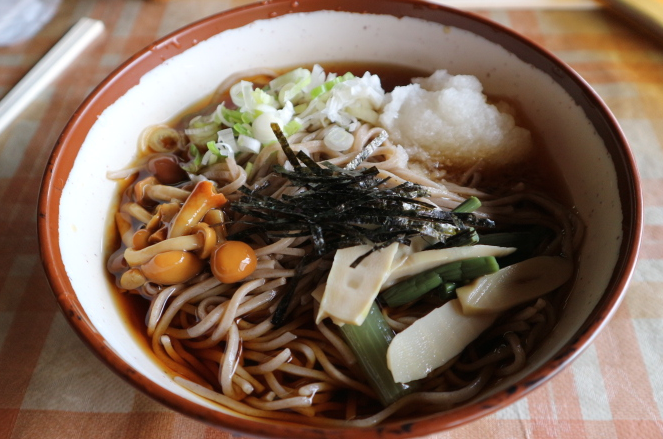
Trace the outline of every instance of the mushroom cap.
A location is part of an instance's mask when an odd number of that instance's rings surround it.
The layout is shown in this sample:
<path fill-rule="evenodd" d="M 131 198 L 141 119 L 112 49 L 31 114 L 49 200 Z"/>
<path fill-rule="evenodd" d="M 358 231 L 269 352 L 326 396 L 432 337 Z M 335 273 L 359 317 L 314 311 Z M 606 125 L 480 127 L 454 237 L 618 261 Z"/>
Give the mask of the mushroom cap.
<path fill-rule="evenodd" d="M 185 282 L 197 275 L 204 267 L 204 262 L 192 252 L 177 250 L 159 253 L 139 268 L 146 279 L 152 282 L 164 285 L 172 285 Z"/>

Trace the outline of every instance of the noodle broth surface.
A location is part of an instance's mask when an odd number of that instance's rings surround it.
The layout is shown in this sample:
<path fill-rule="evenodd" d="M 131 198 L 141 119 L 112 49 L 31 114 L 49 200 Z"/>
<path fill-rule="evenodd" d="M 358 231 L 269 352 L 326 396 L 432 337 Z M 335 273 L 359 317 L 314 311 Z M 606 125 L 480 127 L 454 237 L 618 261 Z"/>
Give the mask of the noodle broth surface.
<path fill-rule="evenodd" d="M 566 206 L 570 206 L 570 198 L 559 175 L 548 158 L 542 139 L 533 133 L 537 153 L 523 166 L 480 174 L 479 188 L 491 194 L 503 193 L 522 182 L 528 187 L 547 194 L 553 199 Z M 325 392 L 320 392 L 321 403 L 330 406 L 329 411 L 323 411 L 323 417 L 331 419 L 331 425 L 348 414 L 347 405 L 354 406 L 350 411 L 361 418 L 381 413 L 381 405 L 375 400 L 363 394 L 342 388 L 337 390 L 330 396 L 325 397 Z M 429 72 L 397 66 L 378 64 L 341 63 L 322 65 L 327 72 L 343 73 L 349 70 L 359 77 L 366 71 L 379 75 L 386 92 L 396 86 L 408 84 L 412 77 L 426 76 Z M 152 352 L 152 340 L 147 333 L 146 316 L 149 311 L 149 301 L 137 294 L 122 294 L 118 288 L 117 300 L 129 326 L 133 328 L 137 339 L 148 352 Z M 186 110 L 167 124 L 180 129 L 197 115 L 211 111 L 219 102 L 228 100 L 227 93 L 216 94 Z M 465 363 L 471 364 L 472 360 L 508 345 L 511 341 L 507 340 L 485 346 L 478 346 L 466 355 L 470 357 Z M 451 373 L 451 378 L 439 379 L 447 382 L 446 386 L 451 389 L 461 388 L 474 378 L 473 371 L 464 376 L 456 371 Z M 557 314 L 566 287 L 549 300 L 557 309 L 551 310 L 539 304 L 535 312 Z M 117 232 L 110 232 L 108 239 L 110 253 L 117 255 L 124 250 Z M 446 180 L 457 184 L 465 183 L 462 170 L 444 169 Z M 296 386 L 299 381 L 291 377 L 286 379 L 277 372 L 274 377 L 282 379 L 281 386 Z M 299 422 L 307 422 L 307 418 L 300 416 L 298 409 L 288 409 L 288 413 Z M 315 330 L 315 326 L 310 322 L 298 329 L 303 335 Z M 401 410 L 394 415 L 388 414 L 378 418 L 377 422 L 387 416 L 408 416 L 409 410 Z M 157 361 L 161 361 L 165 370 L 175 376 L 182 375 L 174 372 L 156 356 Z M 120 206 L 129 200 L 125 191 L 120 196 Z M 141 170 L 135 181 L 140 181 L 149 174 Z M 452 405 L 435 405 L 431 410 L 435 412 Z M 518 112 L 518 123 L 526 122 L 526 116 Z M 250 367 L 261 362 L 253 359 L 243 365 Z M 254 324 L 267 312 L 263 309 L 256 312 L 258 317 Z M 347 371 L 360 382 L 362 375 L 353 375 L 355 371 Z M 438 305 L 434 302 L 423 306 L 429 309 Z M 256 84 L 260 84 L 261 77 L 252 77 Z M 428 164 L 419 162 L 418 168 L 425 168 Z M 492 382 L 501 380 L 500 376 L 493 376 Z M 119 278 L 111 281 L 115 285 L 119 285 Z M 206 365 L 211 361 L 207 358 L 202 362 Z M 528 307 L 520 307 L 514 314 Z M 415 309 L 415 314 L 426 312 Z M 218 374 L 211 366 L 212 375 Z M 299 353 L 300 363 L 304 357 Z M 439 371 L 440 378 L 445 371 Z M 145 157 L 138 156 L 138 161 Z M 221 390 L 216 384 L 216 391 Z M 270 383 L 261 383 L 266 386 Z"/>

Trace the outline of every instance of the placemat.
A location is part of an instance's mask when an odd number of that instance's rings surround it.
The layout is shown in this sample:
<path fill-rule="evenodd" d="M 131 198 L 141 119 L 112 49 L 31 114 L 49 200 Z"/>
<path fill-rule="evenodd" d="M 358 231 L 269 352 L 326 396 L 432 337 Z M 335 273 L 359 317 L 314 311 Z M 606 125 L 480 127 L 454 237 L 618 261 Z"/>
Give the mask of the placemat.
<path fill-rule="evenodd" d="M 36 206 L 40 182 L 49 154 L 68 119 L 92 88 L 121 62 L 157 38 L 201 17 L 242 4 L 248 1 L 210 0 L 184 0 L 161 3 L 135 0 L 69 0 L 62 3 L 54 19 L 33 38 L 21 44 L 0 49 L 0 96 L 4 95 L 81 16 L 104 20 L 108 31 L 0 135 L 0 385 L 0 438 L 78 439 L 99 438 L 228 438 L 235 437 L 172 411 L 151 400 L 117 377 L 90 353 L 68 325 L 56 306 L 42 269 L 36 233 Z M 626 299 L 611 322 L 582 355 L 560 374 L 522 400 L 486 418 L 429 438 L 444 439 L 495 438 L 499 439 L 588 438 L 602 439 L 621 438 L 663 438 L 663 378 L 661 371 L 663 348 L 663 163 L 663 47 L 602 9 L 560 10 L 491 8 L 476 12 L 512 28 L 545 47 L 577 70 L 599 93 L 618 118 L 632 146 L 641 171 L 646 207 L 645 238 L 638 267 Z"/>

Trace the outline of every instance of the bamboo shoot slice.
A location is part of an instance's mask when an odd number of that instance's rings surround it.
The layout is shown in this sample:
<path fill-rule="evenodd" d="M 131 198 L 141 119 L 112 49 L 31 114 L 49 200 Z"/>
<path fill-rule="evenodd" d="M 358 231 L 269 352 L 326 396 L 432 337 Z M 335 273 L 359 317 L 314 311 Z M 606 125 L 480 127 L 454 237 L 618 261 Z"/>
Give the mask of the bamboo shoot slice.
<path fill-rule="evenodd" d="M 494 322 L 498 314 L 487 315 L 469 316 L 464 315 L 458 299 L 454 299 L 429 313 L 395 336 L 390 345 L 387 352 L 387 363 L 395 382 L 400 383 L 407 383 L 424 377 L 456 356 Z"/>
<path fill-rule="evenodd" d="M 498 313 L 534 299 L 554 290 L 569 280 L 573 271 L 573 266 L 570 260 L 555 256 L 538 256 L 504 268 L 494 273 L 478 278 L 471 283 L 457 289 L 457 295 L 465 315 L 474 315 Z"/>
<path fill-rule="evenodd" d="M 336 252 L 322 299 L 316 321 L 318 323 L 328 316 L 337 324 L 346 324 L 361 325 L 369 311 L 379 291 L 382 284 L 390 271 L 391 265 L 398 248 L 399 243 L 394 243 L 388 247 L 373 253 L 367 257 L 354 269 L 350 265 L 373 247 L 369 245 L 363 245 L 341 249 Z"/>

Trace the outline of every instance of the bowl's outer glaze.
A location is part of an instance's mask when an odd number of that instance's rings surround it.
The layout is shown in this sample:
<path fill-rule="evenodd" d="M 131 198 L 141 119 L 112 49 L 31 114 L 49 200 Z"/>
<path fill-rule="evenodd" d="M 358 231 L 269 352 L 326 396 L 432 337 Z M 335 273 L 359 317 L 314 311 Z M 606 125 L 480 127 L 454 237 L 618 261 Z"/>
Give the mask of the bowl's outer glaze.
<path fill-rule="evenodd" d="M 131 58 L 98 86 L 75 113 L 59 139 L 47 166 L 40 196 L 38 224 L 43 262 L 56 297 L 70 323 L 95 353 L 115 371 L 134 385 L 159 401 L 179 411 L 208 423 L 241 433 L 269 437 L 333 438 L 414 437 L 432 433 L 468 422 L 513 402 L 557 373 L 586 346 L 606 323 L 621 301 L 636 261 L 642 228 L 642 207 L 637 171 L 626 141 L 616 121 L 602 101 L 578 75 L 548 52 L 499 25 L 469 13 L 419 1 L 387 0 L 378 2 L 367 0 L 313 0 L 307 1 L 275 0 L 236 9 L 194 23 L 156 42 Z M 311 12 L 323 9 L 415 17 L 473 32 L 497 44 L 551 77 L 564 89 L 584 112 L 603 142 L 614 167 L 618 196 L 622 212 L 621 241 L 618 257 L 604 294 L 599 298 L 592 312 L 571 338 L 554 356 L 514 385 L 493 394 L 478 403 L 414 421 L 392 422 L 371 429 L 325 429 L 257 421 L 220 412 L 208 406 L 202 406 L 155 383 L 138 372 L 112 349 L 91 322 L 74 290 L 62 257 L 59 244 L 61 230 L 59 222 L 62 194 L 80 149 L 99 115 L 154 68 L 210 37 L 225 30 L 238 28 L 259 19 L 267 19 L 295 12 Z"/>

